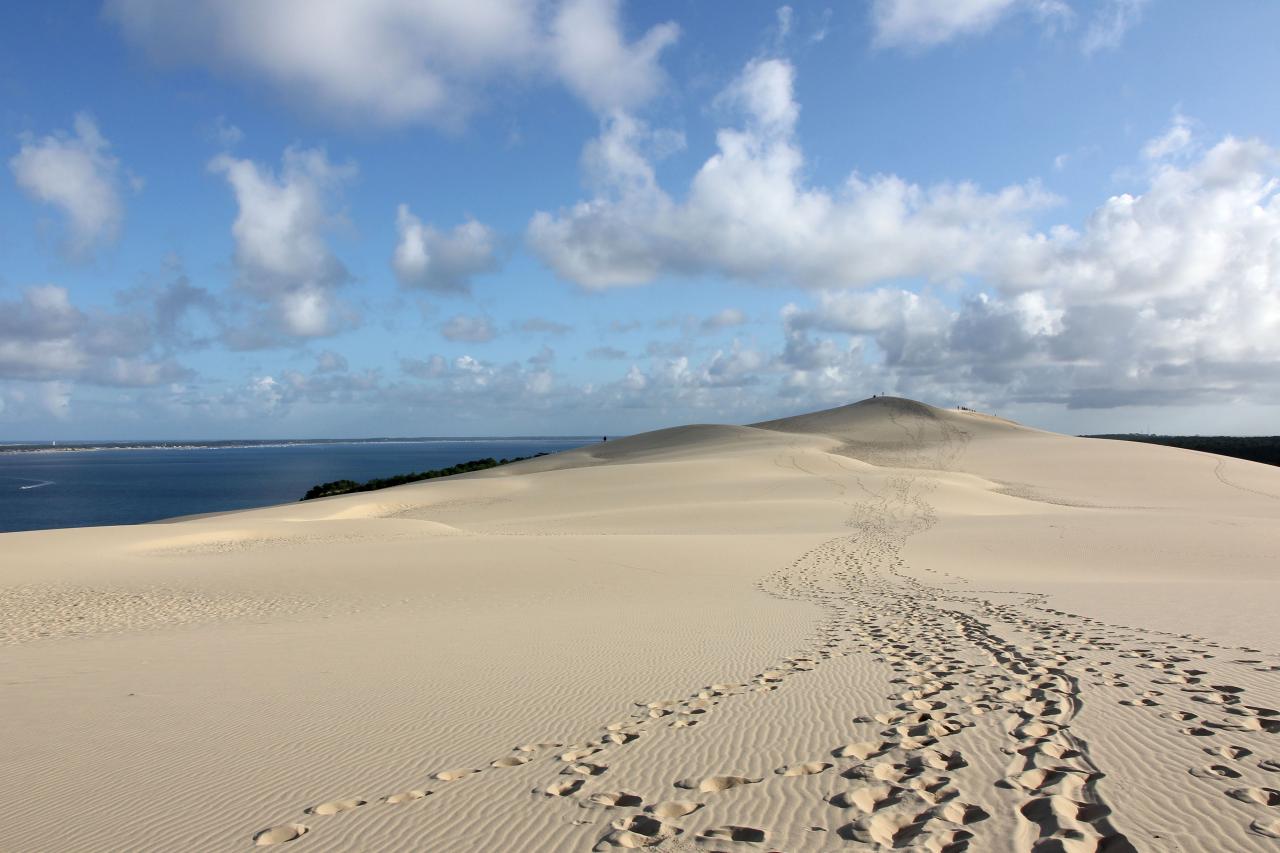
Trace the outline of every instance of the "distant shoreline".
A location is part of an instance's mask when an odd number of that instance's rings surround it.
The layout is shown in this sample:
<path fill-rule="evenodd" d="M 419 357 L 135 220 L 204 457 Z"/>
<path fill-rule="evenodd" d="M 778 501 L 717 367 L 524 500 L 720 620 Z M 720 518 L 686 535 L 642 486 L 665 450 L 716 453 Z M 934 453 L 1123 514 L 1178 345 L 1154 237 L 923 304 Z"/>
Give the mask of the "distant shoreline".
<path fill-rule="evenodd" d="M 341 445 L 453 443 L 508 441 L 516 442 L 531 441 L 592 439 L 596 436 L 574 435 L 554 436 L 499 436 L 372 438 L 238 440 L 172 441 L 69 442 L 64 444 L 38 443 L 29 442 L 5 444 L 0 442 L 0 455 L 11 454 L 89 452 L 111 450 L 207 450 L 273 448 L 296 446 Z"/>

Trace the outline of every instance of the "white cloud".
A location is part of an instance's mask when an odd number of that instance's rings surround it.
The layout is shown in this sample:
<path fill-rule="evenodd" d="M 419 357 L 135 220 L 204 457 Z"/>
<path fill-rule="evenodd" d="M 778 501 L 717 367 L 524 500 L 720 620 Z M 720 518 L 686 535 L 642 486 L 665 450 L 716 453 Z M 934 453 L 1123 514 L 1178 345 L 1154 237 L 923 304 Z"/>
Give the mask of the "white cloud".
<path fill-rule="evenodd" d="M 1227 137 L 1211 145 L 1197 145 L 1183 116 L 1143 148 L 1143 171 L 1125 173 L 1135 186 L 1101 201 L 1080 224 L 1037 228 L 1029 216 L 1049 200 L 1033 184 L 989 193 L 963 183 L 921 188 L 894 176 L 852 177 L 839 192 L 805 186 L 786 69 L 753 63 L 726 96 L 746 112 L 742 129 L 720 131 L 717 151 L 696 174 L 682 200 L 671 197 L 658 183 L 649 161 L 626 141 L 650 133 L 634 119 L 605 125 L 617 180 L 597 179 L 598 195 L 556 215 L 541 213 L 530 224 L 529 243 L 559 274 L 590 288 L 642 283 L 664 275 L 712 274 L 755 283 L 782 280 L 817 291 L 813 307 L 792 307 L 784 317 L 785 347 L 755 371 L 779 381 L 779 391 L 816 403 L 876 388 L 945 399 L 1056 403 L 1082 407 L 1222 401 L 1244 396 L 1280 402 L 1280 150 L 1258 140 Z M 649 356 L 666 367 L 633 375 L 616 390 L 635 406 L 658 388 L 708 388 L 693 365 L 688 347 L 651 346 Z"/>
<path fill-rule="evenodd" d="M 872 6 L 872 24 L 875 32 L 874 42 L 877 47 L 916 50 L 928 49 L 957 39 L 985 34 L 1001 22 L 1019 15 L 1029 15 L 1050 32 L 1069 27 L 1076 22 L 1077 12 L 1066 0 L 875 0 Z M 1080 41 L 1081 50 L 1087 54 L 1118 47 L 1129 30 L 1138 23 L 1148 0 L 1098 0 Z"/>
<path fill-rule="evenodd" d="M 66 289 L 55 285 L 41 285 L 26 288 L 19 299 L 0 301 L 0 379 L 48 381 L 79 381 L 93 384 L 137 387 L 160 385 L 183 377 L 191 373 L 164 354 L 161 338 L 164 333 L 156 305 L 150 315 L 97 311 L 85 313 L 73 305 Z"/>
<path fill-rule="evenodd" d="M 121 170 L 119 160 L 110 153 L 110 144 L 102 135 L 93 119 L 82 112 L 74 118 L 74 134 L 58 133 L 40 138 L 25 136 L 19 151 L 9 162 L 17 184 L 32 199 L 55 207 L 66 216 L 68 228 L 66 247 L 71 255 L 84 258 L 96 246 L 114 241 L 119 233 L 124 213 L 120 190 Z"/>
<path fill-rule="evenodd" d="M 961 37 L 983 34 L 1003 19 L 1019 11 L 1029 11 L 1042 20 L 1050 22 L 1070 20 L 1071 9 L 1061 0 L 875 0 L 872 6 L 872 21 L 875 32 L 874 42 L 878 47 L 923 49 L 935 46 Z"/>
<path fill-rule="evenodd" d="M 497 270 L 500 266 L 496 234 L 487 226 L 469 219 L 445 234 L 421 222 L 404 203 L 397 207 L 397 227 L 399 238 L 392 259 L 392 267 L 402 286 L 442 292 L 469 292 L 473 276 Z"/>
<path fill-rule="evenodd" d="M 802 371 L 842 363 L 834 350 L 819 358 L 800 358 L 818 345 L 811 333 L 840 333 L 875 345 L 873 370 L 891 387 L 993 402 L 1051 402 L 1079 408 L 1224 402 L 1239 399 L 1280 403 L 1280 151 L 1261 142 L 1227 137 L 1183 165 L 1156 162 L 1143 192 L 1113 196 L 1100 204 L 1079 230 L 1063 227 L 1017 239 L 983 266 L 989 293 L 975 283 L 954 307 L 933 294 L 884 287 L 864 292 L 823 292 L 812 309 L 789 308 L 783 317 Z"/>
<path fill-rule="evenodd" d="M 280 383 L 273 376 L 267 376 L 255 377 L 250 380 L 248 387 L 248 395 L 255 404 L 261 414 L 269 416 L 276 413 L 281 409 L 284 398 L 284 393 Z"/>
<path fill-rule="evenodd" d="M 788 5 L 783 5 L 776 10 L 777 41 L 783 41 L 789 36 L 793 26 L 794 18 L 794 11 L 792 7 Z"/>
<path fill-rule="evenodd" d="M 162 63 L 198 65 L 264 80 L 304 107 L 348 120 L 368 120 L 391 125 L 422 121 L 455 126 L 482 101 L 483 86 L 496 80 L 559 79 L 595 109 L 633 106 L 655 95 L 662 82 L 658 58 L 679 32 L 673 23 L 659 24 L 629 44 L 621 32 L 617 0 L 562 0 L 549 12 L 544 4 L 522 0 L 476 0 L 463 4 L 442 0 L 377 0 L 358 4 L 341 0 L 196 0 L 178 5 L 162 0 L 107 0 L 106 13 L 131 41 Z"/>
<path fill-rule="evenodd" d="M 456 315 L 442 325 L 440 331 L 445 338 L 452 341 L 478 343 L 484 343 L 492 340 L 498 335 L 491 320 L 486 317 L 466 315 Z"/>
<path fill-rule="evenodd" d="M 799 109 L 792 95 L 793 69 L 785 60 L 753 60 L 718 100 L 743 112 L 744 127 L 717 133 L 718 150 L 695 175 L 683 201 L 672 198 L 658 184 L 644 149 L 654 135 L 639 120 L 614 114 L 587 150 L 610 152 L 587 158 L 598 194 L 556 214 L 537 212 L 526 233 L 530 247 L 562 277 L 591 289 L 645 283 L 663 275 L 714 273 L 757 282 L 783 282 L 803 287 L 862 285 L 886 278 L 913 276 L 944 278 L 978 270 L 993 246 L 1003 247 L 1025 231 L 1025 217 L 1054 200 L 1033 183 L 986 194 L 971 184 L 942 184 L 924 189 L 889 174 L 864 178 L 854 173 L 836 190 L 808 186 L 804 179 L 804 158 L 793 133 Z"/>
<path fill-rule="evenodd" d="M 1098 7 L 1086 30 L 1081 43 L 1081 48 L 1087 55 L 1101 50 L 1118 48 L 1125 34 L 1140 21 L 1143 10 L 1149 0 L 1105 0 Z"/>
<path fill-rule="evenodd" d="M 1007 245 L 1001 256 L 989 258 L 984 265 L 987 277 L 1009 292 L 1036 290 L 1103 295 L 1133 304 L 1155 296 L 1167 297 L 1204 296 L 1217 292 L 1264 291 L 1280 280 L 1277 250 L 1280 240 L 1279 151 L 1257 140 L 1226 138 L 1183 167 L 1158 162 L 1143 193 L 1112 195 L 1090 215 L 1081 231 L 1061 225 L 1045 233 L 1027 234 Z"/>
<path fill-rule="evenodd" d="M 305 337 L 330 334 L 337 329 L 340 312 L 334 291 L 350 277 L 344 265 L 332 254 L 323 235 L 338 219 L 326 209 L 330 196 L 355 174 L 355 166 L 331 164 L 323 151 L 291 148 L 285 150 L 279 175 L 266 166 L 224 154 L 211 160 L 209 170 L 225 176 L 235 195 L 239 211 L 231 229 L 236 243 L 237 285 L 244 292 L 268 305 L 279 328 L 289 335 Z"/>
<path fill-rule="evenodd" d="M 1142 149 L 1142 154 L 1145 159 L 1154 161 L 1167 159 L 1187 152 L 1193 143 L 1192 125 L 1191 121 L 1179 112 L 1175 114 L 1170 127 L 1162 134 L 1148 141 Z"/>
<path fill-rule="evenodd" d="M 664 79 L 658 61 L 660 53 L 678 39 L 680 29 L 672 22 L 656 25 L 635 42 L 629 45 L 623 37 L 619 17 L 620 0 L 562 0 L 553 19 L 550 47 L 558 73 L 571 90 L 597 111 L 631 108 L 650 100 L 658 91 Z"/>

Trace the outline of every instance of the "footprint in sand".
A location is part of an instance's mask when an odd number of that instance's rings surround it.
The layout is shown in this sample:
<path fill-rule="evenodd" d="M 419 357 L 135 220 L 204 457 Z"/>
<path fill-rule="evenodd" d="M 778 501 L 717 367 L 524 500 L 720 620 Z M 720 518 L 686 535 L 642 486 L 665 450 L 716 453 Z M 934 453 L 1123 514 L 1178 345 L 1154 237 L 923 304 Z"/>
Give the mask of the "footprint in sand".
<path fill-rule="evenodd" d="M 571 779 L 554 782 L 546 787 L 543 792 L 548 796 L 559 797 L 566 797 L 570 796 L 583 786 L 584 780 L 579 778 Z"/>
<path fill-rule="evenodd" d="M 591 794 L 588 798 L 590 802 L 607 807 L 638 807 L 643 803 L 642 798 L 637 795 L 626 792 L 598 792 Z"/>
<path fill-rule="evenodd" d="M 829 799 L 830 803 L 838 808 L 856 808 L 863 812 L 870 814 L 892 805 L 899 801 L 905 792 L 905 789 L 892 785 L 872 785 L 858 788 L 851 791 L 838 793 Z"/>
<path fill-rule="evenodd" d="M 572 764 L 566 769 L 570 772 L 586 776 L 596 776 L 602 774 L 608 769 L 607 765 L 597 764 L 586 762 Z"/>
<path fill-rule="evenodd" d="M 891 848 L 907 846 L 914 839 L 921 834 L 929 817 L 928 813 L 914 814 L 907 812 L 897 812 L 893 813 L 881 812 L 857 822 L 849 824 L 837 830 L 837 834 L 844 839 L 866 843 L 875 843 Z"/>
<path fill-rule="evenodd" d="M 1264 771 L 1273 772 L 1280 772 L 1280 760 L 1265 759 L 1258 762 L 1258 767 Z M 1248 754 L 1247 749 L 1244 754 Z"/>
<path fill-rule="evenodd" d="M 524 765 L 532 759 L 522 756 L 510 756 L 498 759 L 492 762 L 491 766 L 495 768 L 509 768 Z"/>
<path fill-rule="evenodd" d="M 1029 791 L 1036 792 L 1051 788 L 1067 778 L 1067 771 L 1071 768 L 1032 768 L 1014 776 L 1009 780 L 1015 785 Z"/>
<path fill-rule="evenodd" d="M 1232 745 L 1225 745 L 1215 748 L 1210 747 L 1203 750 L 1210 755 L 1216 755 L 1223 758 L 1231 760 L 1238 760 L 1252 754 L 1251 750 L 1244 747 Z"/>
<path fill-rule="evenodd" d="M 310 831 L 307 826 L 299 823 L 288 823 L 262 830 L 252 837 L 257 846 L 268 846 L 293 841 Z"/>
<path fill-rule="evenodd" d="M 826 762 L 809 762 L 807 763 L 784 766 L 775 770 L 775 774 L 786 777 L 792 777 L 814 775 L 819 774 L 830 768 L 832 765 Z"/>
<path fill-rule="evenodd" d="M 987 811 L 978 805 L 955 801 L 950 801 L 937 813 L 942 819 L 955 824 L 966 825 L 978 822 L 986 819 L 990 816 Z"/>
<path fill-rule="evenodd" d="M 1068 823 L 1075 822 L 1093 823 L 1110 815 L 1110 809 L 1103 804 L 1078 802 L 1063 796 L 1047 796 L 1031 799 L 1019 808 L 1020 813 L 1030 821 L 1042 827 L 1056 829 L 1062 826 L 1064 821 Z"/>
<path fill-rule="evenodd" d="M 1163 713 L 1160 716 L 1167 719 L 1185 722 L 1197 719 L 1197 715 L 1187 712 L 1174 711 Z"/>
<path fill-rule="evenodd" d="M 308 814 L 323 816 L 332 815 L 351 810 L 367 804 L 367 800 L 360 798 L 351 798 L 342 800 L 329 801 L 309 808 L 304 811 Z"/>
<path fill-rule="evenodd" d="M 549 742 L 541 742 L 537 743 L 529 743 L 518 746 L 516 750 L 523 752 L 535 752 L 547 749 L 560 747 L 562 744 Z"/>
<path fill-rule="evenodd" d="M 411 790 L 391 795 L 385 798 L 384 802 L 391 804 L 401 804 L 424 798 L 432 792 L 425 790 Z"/>
<path fill-rule="evenodd" d="M 1198 778 L 1216 779 L 1233 779 L 1240 778 L 1241 774 L 1231 768 L 1224 765 L 1214 764 L 1202 767 L 1192 768 L 1189 772 L 1194 776 Z"/>
<path fill-rule="evenodd" d="M 695 789 L 702 793 L 710 793 L 721 792 L 742 786 L 761 782 L 761 778 L 726 775 L 718 775 L 705 778 L 698 782 L 694 782 L 690 780 L 685 780 L 675 783 L 676 787 L 686 789 Z"/>
<path fill-rule="evenodd" d="M 861 761 L 865 761 L 869 758 L 880 755 L 894 748 L 895 744 L 889 741 L 864 741 L 850 744 L 839 747 L 832 752 L 833 756 L 840 758 L 855 758 Z"/>
<path fill-rule="evenodd" d="M 1280 839 L 1280 819 L 1259 819 L 1252 822 L 1249 826 L 1250 830 L 1254 833 L 1266 837 L 1276 839 Z"/>
<path fill-rule="evenodd" d="M 656 846 L 666 840 L 680 834 L 682 829 L 646 815 L 635 815 L 612 822 L 612 831 L 604 836 L 594 849 L 603 850 L 612 847 L 635 849 Z"/>
<path fill-rule="evenodd" d="M 479 772 L 478 770 L 470 768 L 455 769 L 442 771 L 435 774 L 434 778 L 438 780 L 447 782 L 454 781 Z"/>
<path fill-rule="evenodd" d="M 1226 792 L 1228 796 L 1241 801 L 1271 807 L 1280 806 L 1280 792 L 1274 789 L 1262 787 L 1232 789 Z"/>
<path fill-rule="evenodd" d="M 689 815 L 701 808 L 704 804 L 690 801 L 665 801 L 648 807 L 648 811 L 660 818 L 673 819 Z"/>
<path fill-rule="evenodd" d="M 732 825 L 725 825 L 705 830 L 698 835 L 699 839 L 729 841 L 743 843 L 756 843 L 763 842 L 767 836 L 766 831 L 757 828 Z"/>
<path fill-rule="evenodd" d="M 559 756 L 561 761 L 569 763 L 576 762 L 595 754 L 601 750 L 597 747 L 577 747 L 563 753 Z"/>
<path fill-rule="evenodd" d="M 607 734 L 604 739 L 608 742 L 617 745 L 625 745 L 638 738 L 639 734 L 634 732 L 618 731 L 612 731 Z"/>
<path fill-rule="evenodd" d="M 914 768 L 919 767 L 942 771 L 952 771 L 966 767 L 968 764 L 959 751 L 945 751 L 931 748 L 923 750 L 917 755 L 908 759 L 908 765 Z"/>

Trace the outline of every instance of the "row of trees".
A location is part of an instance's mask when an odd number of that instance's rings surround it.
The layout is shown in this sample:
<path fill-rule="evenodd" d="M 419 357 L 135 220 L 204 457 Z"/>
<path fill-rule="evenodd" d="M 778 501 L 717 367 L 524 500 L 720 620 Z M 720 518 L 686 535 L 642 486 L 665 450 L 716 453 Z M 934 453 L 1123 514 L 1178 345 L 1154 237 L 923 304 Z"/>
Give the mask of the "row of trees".
<path fill-rule="evenodd" d="M 1194 450 L 1273 465 L 1280 466 L 1280 436 L 1174 436 L 1139 434 L 1107 434 L 1087 437 L 1143 442 Z"/>
<path fill-rule="evenodd" d="M 445 468 L 372 479 L 362 483 L 347 479 L 339 480 L 317 485 L 308 490 L 301 500 L 307 500 L 349 493 L 371 491 L 409 483 L 483 470 L 499 466 L 547 455 L 546 453 L 538 453 L 533 456 L 512 458 L 495 459 L 491 457 L 469 461 Z"/>

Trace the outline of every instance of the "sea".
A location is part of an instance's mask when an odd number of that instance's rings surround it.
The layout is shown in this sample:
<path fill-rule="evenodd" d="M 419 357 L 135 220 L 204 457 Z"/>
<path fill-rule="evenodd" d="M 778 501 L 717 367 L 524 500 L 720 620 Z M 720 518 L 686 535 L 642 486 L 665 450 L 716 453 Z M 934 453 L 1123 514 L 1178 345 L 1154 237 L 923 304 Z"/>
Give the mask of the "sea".
<path fill-rule="evenodd" d="M 571 449 L 600 441 L 599 437 L 524 437 L 520 438 L 433 439 L 261 442 L 159 443 L 79 445 L 74 449 L 16 449 L 0 446 L 0 533 L 42 529 L 142 523 L 180 516 L 259 507 L 297 501 L 313 485 L 343 479 L 359 481 L 445 467 L 474 459 L 522 457 Z"/>

